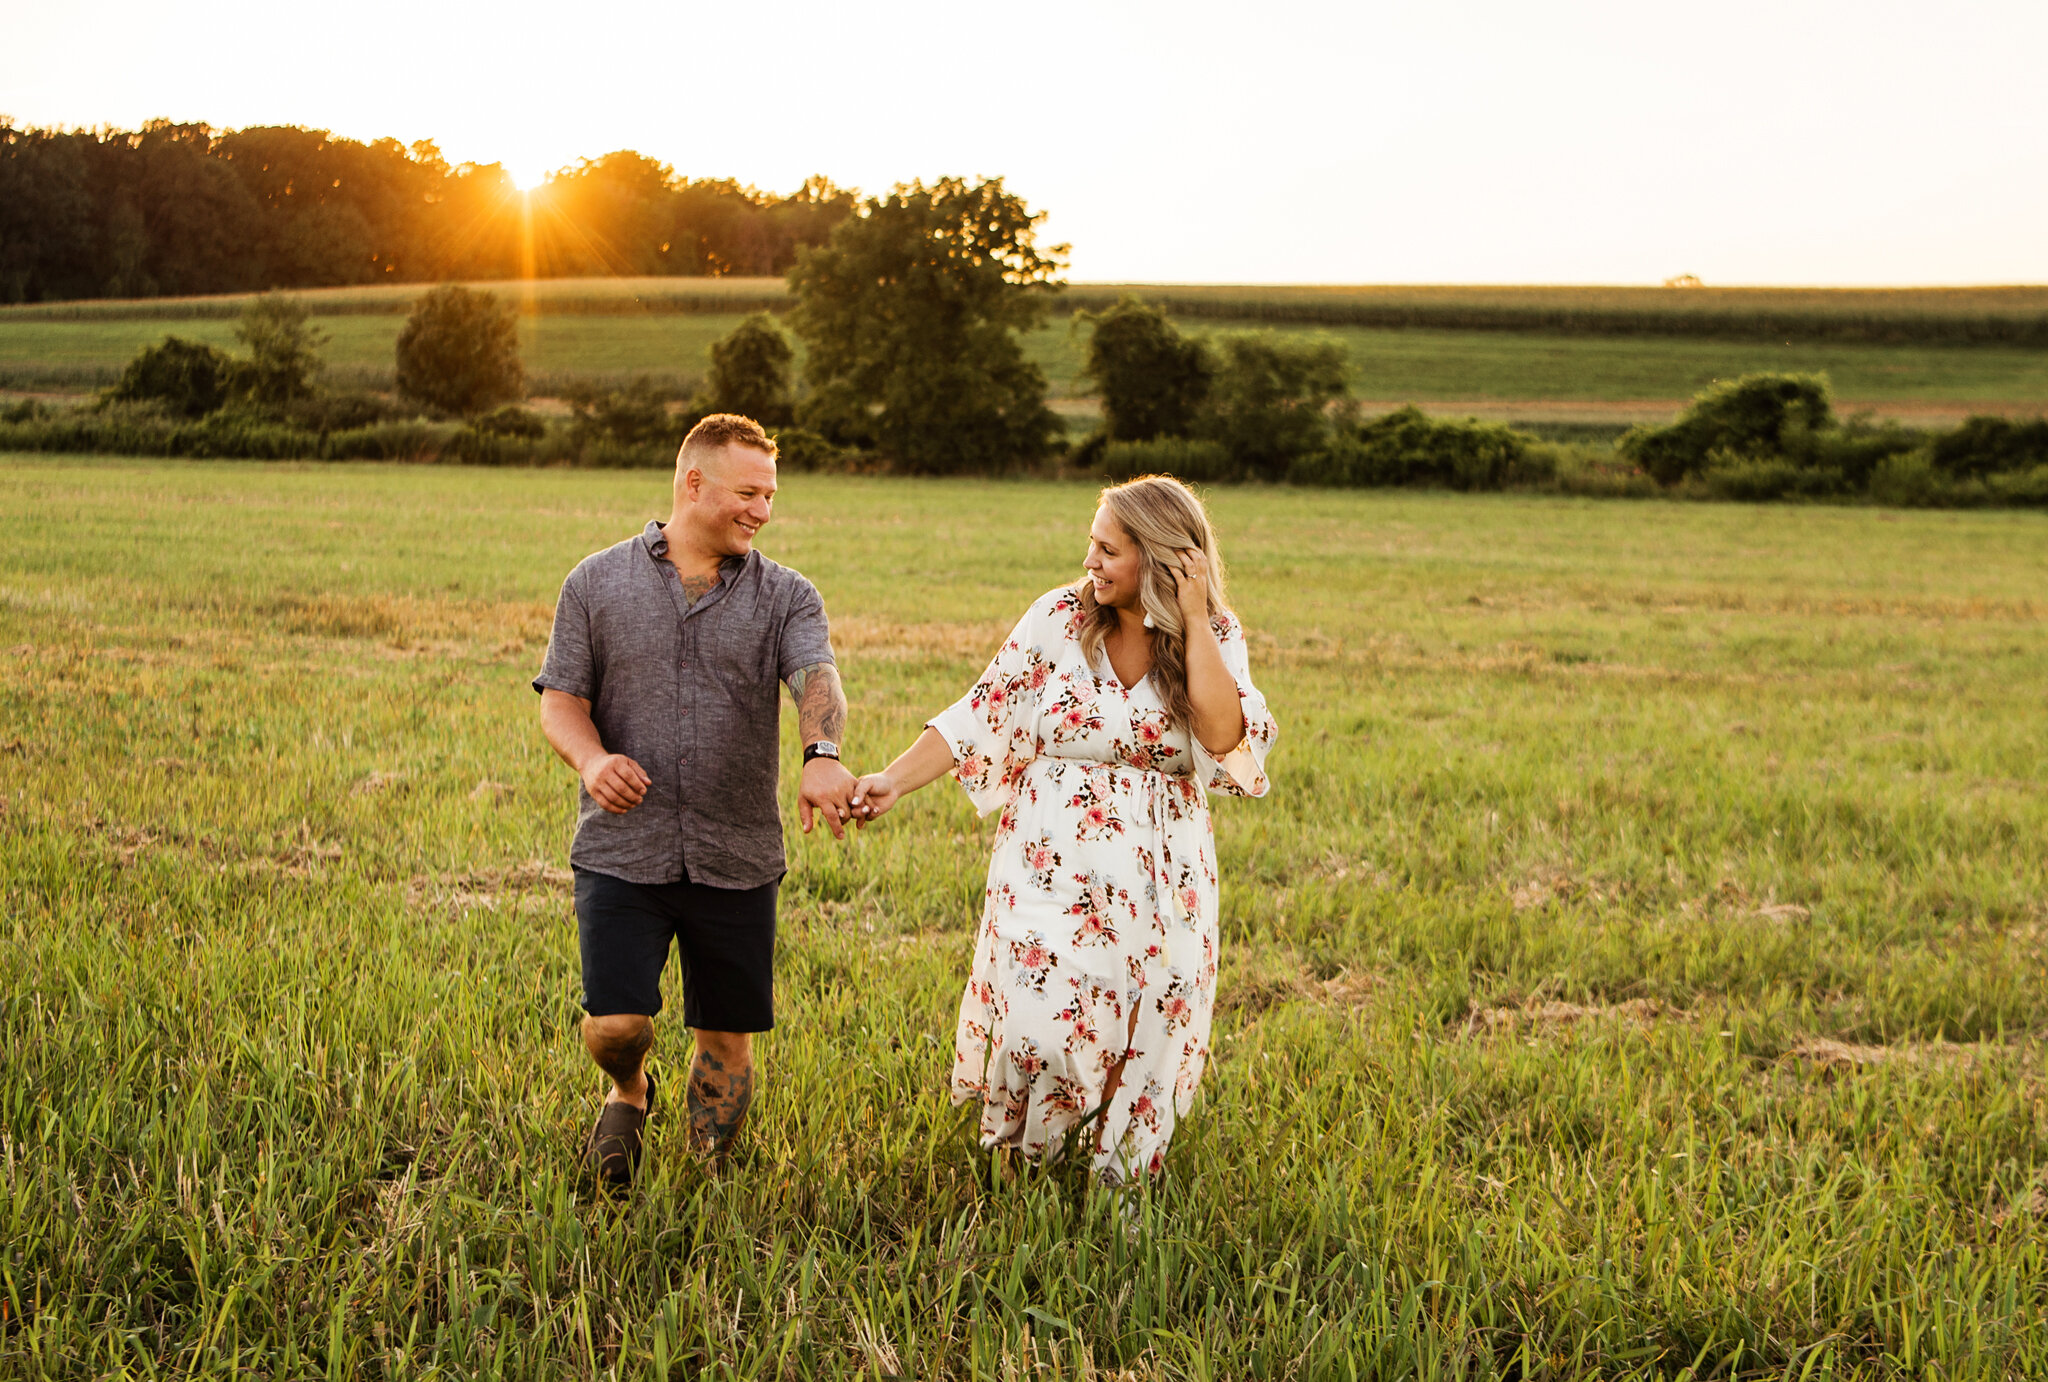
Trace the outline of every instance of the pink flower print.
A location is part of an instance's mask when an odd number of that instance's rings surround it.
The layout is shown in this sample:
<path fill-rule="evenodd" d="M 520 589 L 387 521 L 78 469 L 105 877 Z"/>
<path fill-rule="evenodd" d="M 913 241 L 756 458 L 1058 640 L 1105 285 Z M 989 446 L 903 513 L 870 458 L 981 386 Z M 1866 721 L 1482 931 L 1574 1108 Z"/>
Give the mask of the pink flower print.
<path fill-rule="evenodd" d="M 1046 965 L 1047 953 L 1043 946 L 1032 945 L 1026 947 L 1019 957 L 1019 962 L 1027 968 L 1041 968 Z"/>
<path fill-rule="evenodd" d="M 959 774 L 963 779 L 981 777 L 988 769 L 988 760 L 977 752 L 969 751 L 960 759 Z"/>
<path fill-rule="evenodd" d="M 1200 895 L 1196 888 L 1191 886 L 1181 889 L 1180 900 L 1185 910 L 1190 913 L 1198 913 L 1200 909 Z"/>
<path fill-rule="evenodd" d="M 1164 737 L 1163 728 L 1156 722 L 1148 718 L 1139 722 L 1136 728 L 1140 738 L 1146 745 L 1155 745 L 1161 742 Z"/>
<path fill-rule="evenodd" d="M 1047 839 L 1025 845 L 1025 861 L 1028 868 L 1039 870 L 1058 866 L 1058 856 Z"/>
<path fill-rule="evenodd" d="M 1018 1071 L 1028 1078 L 1034 1078 L 1046 1068 L 1047 1063 L 1043 1057 L 1038 1054 L 1035 1043 L 1026 1040 L 1020 1048 L 1011 1052 L 1011 1061 Z"/>
<path fill-rule="evenodd" d="M 1089 911 L 1084 916 L 1074 935 L 1074 944 L 1114 943 L 1117 938 L 1115 932 L 1101 912 Z"/>
<path fill-rule="evenodd" d="M 1029 687 L 1034 692 L 1042 689 L 1050 677 L 1051 673 L 1050 667 L 1043 663 L 1039 663 L 1033 666 L 1029 680 Z"/>
<path fill-rule="evenodd" d="M 1107 828 L 1113 818 L 1106 805 L 1096 804 L 1087 808 L 1083 817 L 1086 824 L 1097 829 Z"/>

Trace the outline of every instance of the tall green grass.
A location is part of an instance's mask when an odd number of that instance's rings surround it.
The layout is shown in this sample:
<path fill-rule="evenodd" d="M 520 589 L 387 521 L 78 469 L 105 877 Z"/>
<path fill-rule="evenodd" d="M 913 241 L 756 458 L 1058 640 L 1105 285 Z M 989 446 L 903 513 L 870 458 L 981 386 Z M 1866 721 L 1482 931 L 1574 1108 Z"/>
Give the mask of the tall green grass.
<path fill-rule="evenodd" d="M 709 1178 L 659 1119 L 645 1182 L 622 1208 L 587 1199 L 572 1162 L 600 1089 L 574 1041 L 575 941 L 564 875 L 571 781 L 539 739 L 531 690 L 556 582 L 574 560 L 665 511 L 664 475 L 9 460 L 0 474 L 0 1228 L 0 1374 L 25 1377 L 278 1376 L 2019 1377 L 2048 1371 L 2048 1137 L 2039 1064 L 2048 1015 L 2048 715 L 2048 548 L 2040 517 L 1233 489 L 1212 498 L 1259 675 L 1283 724 L 1270 800 L 1218 804 L 1225 942 L 1214 1064 L 1161 1183 L 1130 1226 L 1070 1169 L 1025 1176 L 983 1155 L 943 1092 L 952 1014 L 968 960 L 988 829 L 944 783 L 848 844 L 795 836 L 783 901 L 778 1031 L 763 1041 L 764 1091 L 730 1172 Z M 820 583 L 853 702 L 849 756 L 877 763 L 967 683 L 1025 601 L 1075 570 L 1092 501 L 1080 487 L 788 477 L 766 547 Z M 657 1055 L 675 1070 L 685 1048 L 671 1013 Z"/>

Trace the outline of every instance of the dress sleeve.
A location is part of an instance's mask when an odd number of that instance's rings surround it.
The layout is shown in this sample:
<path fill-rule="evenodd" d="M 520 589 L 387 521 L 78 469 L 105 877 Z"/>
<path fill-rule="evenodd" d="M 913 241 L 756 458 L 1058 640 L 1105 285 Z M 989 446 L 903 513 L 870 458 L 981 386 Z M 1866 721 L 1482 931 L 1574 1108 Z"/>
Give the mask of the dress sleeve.
<path fill-rule="evenodd" d="M 1270 782 L 1263 768 L 1278 731 L 1265 699 L 1250 679 L 1247 647 L 1241 623 L 1233 616 L 1225 613 L 1215 623 L 1224 662 L 1236 683 L 1245 725 L 1243 740 L 1234 748 L 1221 756 L 1210 753 L 1194 735 L 1189 736 L 1195 763 L 1195 779 L 1210 790 L 1241 796 L 1262 797 L 1270 791 Z"/>
<path fill-rule="evenodd" d="M 1036 685 L 1045 679 L 1034 674 L 1046 661 L 1037 639 L 1038 611 L 1035 607 L 1021 619 L 974 686 L 961 699 L 926 723 L 944 736 L 955 757 L 954 773 L 982 817 L 1011 803 L 1026 766 L 1037 756 L 1036 721 Z"/>

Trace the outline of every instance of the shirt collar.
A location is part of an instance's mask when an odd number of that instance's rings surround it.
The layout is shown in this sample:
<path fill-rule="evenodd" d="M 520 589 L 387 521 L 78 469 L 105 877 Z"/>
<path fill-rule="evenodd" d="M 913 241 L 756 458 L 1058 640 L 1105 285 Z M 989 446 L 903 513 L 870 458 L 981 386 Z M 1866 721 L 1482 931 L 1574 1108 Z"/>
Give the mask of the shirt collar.
<path fill-rule="evenodd" d="M 668 543 L 661 520 L 649 520 L 641 534 L 642 545 L 653 558 L 665 559 L 668 552 Z M 750 552 L 746 557 L 728 555 L 721 559 L 720 567 L 721 575 L 732 573 L 744 567 L 754 554 Z"/>

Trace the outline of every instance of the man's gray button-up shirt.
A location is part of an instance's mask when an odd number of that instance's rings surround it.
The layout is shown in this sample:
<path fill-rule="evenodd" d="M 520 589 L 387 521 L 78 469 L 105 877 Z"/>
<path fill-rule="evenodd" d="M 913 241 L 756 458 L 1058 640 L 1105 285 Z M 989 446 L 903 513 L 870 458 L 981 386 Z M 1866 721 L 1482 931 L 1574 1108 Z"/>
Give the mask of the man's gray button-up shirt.
<path fill-rule="evenodd" d="M 652 780 L 642 803 L 622 816 L 607 812 L 579 787 L 579 816 L 570 860 L 575 866 L 638 883 L 668 883 L 687 876 L 694 882 L 725 888 L 754 888 L 779 878 L 787 867 L 777 797 L 781 683 L 802 667 L 834 661 L 822 599 L 807 578 L 754 552 L 724 561 L 717 584 L 693 605 L 687 604 L 659 522 L 649 522 L 641 535 L 583 559 L 562 584 L 544 665 L 532 684 L 590 700 L 593 720 L 606 750 L 633 758 Z"/>

